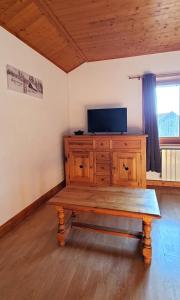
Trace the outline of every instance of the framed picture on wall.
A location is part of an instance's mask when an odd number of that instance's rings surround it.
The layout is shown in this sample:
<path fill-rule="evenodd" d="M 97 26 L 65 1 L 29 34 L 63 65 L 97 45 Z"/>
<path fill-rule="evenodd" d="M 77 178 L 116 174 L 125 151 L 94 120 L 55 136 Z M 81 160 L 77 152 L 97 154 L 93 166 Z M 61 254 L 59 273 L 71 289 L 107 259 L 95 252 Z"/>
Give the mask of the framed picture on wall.
<path fill-rule="evenodd" d="M 43 98 L 43 86 L 42 81 L 38 79 L 33 76 L 26 73 L 12 66 L 8 65 L 6 66 L 7 78 L 7 85 L 8 89 L 18 92 L 22 93 L 35 97 L 39 98 Z"/>

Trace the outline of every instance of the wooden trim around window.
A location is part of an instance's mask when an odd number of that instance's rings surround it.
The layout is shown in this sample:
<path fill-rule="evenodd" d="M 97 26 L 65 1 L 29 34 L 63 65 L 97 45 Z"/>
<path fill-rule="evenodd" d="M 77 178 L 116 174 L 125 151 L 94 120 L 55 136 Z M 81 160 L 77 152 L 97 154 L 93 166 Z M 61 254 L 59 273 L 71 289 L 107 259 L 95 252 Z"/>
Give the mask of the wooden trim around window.
<path fill-rule="evenodd" d="M 180 146 L 180 137 L 161 137 L 160 140 L 160 145 L 170 145 L 168 144 L 172 145 L 176 145 L 179 144 Z"/>

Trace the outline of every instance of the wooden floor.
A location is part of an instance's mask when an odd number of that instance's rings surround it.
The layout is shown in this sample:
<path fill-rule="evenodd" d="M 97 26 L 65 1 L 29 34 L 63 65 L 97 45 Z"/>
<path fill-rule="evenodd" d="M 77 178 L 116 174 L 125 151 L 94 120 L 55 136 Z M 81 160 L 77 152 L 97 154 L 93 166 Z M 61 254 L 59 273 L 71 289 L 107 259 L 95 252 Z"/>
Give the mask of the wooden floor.
<path fill-rule="evenodd" d="M 7 300 L 72 300 L 149 300 L 180 300 L 180 191 L 164 188 L 157 191 L 161 211 L 162 219 L 154 222 L 153 231 L 153 257 L 150 269 L 145 269 L 142 257 L 139 248 L 139 242 L 132 239 L 119 238 L 82 231 L 73 230 L 66 247 L 62 248 L 57 247 L 56 236 L 57 226 L 54 208 L 46 205 L 39 209 L 24 222 L 0 240 L 0 300 Z M 88 214 L 82 221 L 94 222 L 104 225 L 119 226 L 125 228 L 141 230 L 141 222 L 134 220 L 127 220 L 103 216 L 95 216 Z M 78 216 L 81 221 L 83 216 Z"/>

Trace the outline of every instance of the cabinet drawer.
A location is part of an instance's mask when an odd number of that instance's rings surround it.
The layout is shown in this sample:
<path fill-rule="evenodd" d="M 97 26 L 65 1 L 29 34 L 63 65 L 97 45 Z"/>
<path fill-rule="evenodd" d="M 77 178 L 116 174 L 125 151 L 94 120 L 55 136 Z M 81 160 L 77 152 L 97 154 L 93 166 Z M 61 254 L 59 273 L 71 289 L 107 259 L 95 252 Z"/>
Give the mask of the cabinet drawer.
<path fill-rule="evenodd" d="M 113 140 L 112 143 L 112 148 L 115 149 L 140 149 L 141 147 L 141 141 L 139 140 L 131 140 L 123 141 L 117 140 Z"/>
<path fill-rule="evenodd" d="M 110 174 L 110 164 L 108 163 L 96 163 L 96 172 L 97 174 L 101 174 L 105 175 L 106 174 Z"/>
<path fill-rule="evenodd" d="M 96 184 L 99 185 L 110 185 L 110 176 L 106 176 L 100 175 L 98 176 L 96 176 Z"/>
<path fill-rule="evenodd" d="M 110 161 L 110 153 L 108 152 L 96 152 L 96 162 L 103 161 Z"/>
<path fill-rule="evenodd" d="M 108 139 L 97 139 L 95 142 L 95 148 L 98 149 L 110 149 L 110 140 Z"/>
<path fill-rule="evenodd" d="M 82 149 L 86 150 L 93 149 L 93 140 L 71 140 L 73 141 L 69 141 L 68 144 L 70 149 L 77 149 L 82 150 Z"/>

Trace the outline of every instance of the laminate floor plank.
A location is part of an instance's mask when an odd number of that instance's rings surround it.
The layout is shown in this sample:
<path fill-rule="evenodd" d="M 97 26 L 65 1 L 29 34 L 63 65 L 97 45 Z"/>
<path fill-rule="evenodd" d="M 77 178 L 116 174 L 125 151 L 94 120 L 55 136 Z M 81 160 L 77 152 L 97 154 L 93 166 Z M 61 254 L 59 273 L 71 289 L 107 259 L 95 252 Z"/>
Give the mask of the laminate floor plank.
<path fill-rule="evenodd" d="M 153 241 L 153 254 L 151 268 L 145 268 L 140 249 L 140 241 L 133 239 L 122 238 L 90 232 L 81 231 L 77 229 L 73 229 L 65 247 L 59 248 L 56 239 L 57 224 L 56 213 L 53 207 L 47 205 L 43 206 L 0 240 L 0 300 L 7 300 L 121 300 L 180 300 L 180 190 L 161 188 L 156 191 L 163 219 L 153 221 L 152 233 Z M 78 221 L 93 223 L 104 226 L 118 227 L 130 230 L 141 230 L 141 221 L 107 216 L 101 216 L 90 214 L 78 215 Z"/>

